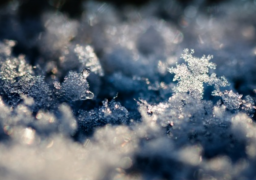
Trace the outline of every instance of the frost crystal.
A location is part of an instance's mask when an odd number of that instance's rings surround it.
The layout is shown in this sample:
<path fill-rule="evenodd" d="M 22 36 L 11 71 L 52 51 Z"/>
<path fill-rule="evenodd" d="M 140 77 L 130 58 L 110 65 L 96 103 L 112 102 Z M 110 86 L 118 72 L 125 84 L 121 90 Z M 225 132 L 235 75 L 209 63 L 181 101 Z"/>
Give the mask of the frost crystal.
<path fill-rule="evenodd" d="M 94 49 L 90 46 L 83 46 L 77 45 L 75 49 L 74 50 L 78 57 L 83 67 L 88 69 L 92 72 L 93 72 L 102 76 L 103 75 L 103 71 L 101 67 L 100 63 L 97 56 L 94 52 Z"/>
<path fill-rule="evenodd" d="M 23 76 L 24 76 L 28 74 L 33 74 L 32 68 L 28 63 L 27 65 L 25 58 L 22 56 L 17 57 L 19 58 L 14 58 L 10 57 L 4 62 L 1 65 L 0 75 L 1 79 L 5 80 L 12 83 L 16 81 Z"/>
<path fill-rule="evenodd" d="M 128 111 L 119 103 L 112 100 L 108 105 L 108 100 L 104 100 L 106 101 L 103 101 L 103 105 L 99 110 L 99 118 L 103 120 L 104 119 L 107 123 L 116 124 L 126 124 L 128 117 Z"/>
<path fill-rule="evenodd" d="M 169 69 L 170 73 L 174 73 L 175 75 L 173 80 L 178 82 L 177 88 L 176 86 L 174 90 L 176 93 L 187 92 L 199 91 L 202 97 L 204 89 L 204 83 L 211 85 L 214 85 L 217 90 L 220 86 L 227 86 L 228 84 L 225 78 L 221 77 L 220 79 L 216 77 L 216 74 L 210 74 L 210 69 L 215 69 L 216 67 L 215 63 L 209 62 L 213 57 L 209 55 L 208 57 L 204 56 L 200 58 L 195 57 L 193 56 L 194 52 L 194 50 L 189 51 L 188 49 L 185 49 L 183 54 L 182 54 L 181 58 L 185 60 L 186 64 L 177 65 L 176 68 L 171 68 Z"/>
<path fill-rule="evenodd" d="M 232 110 L 234 109 L 238 109 L 242 103 L 242 95 L 237 94 L 239 93 L 234 93 L 231 89 L 231 91 L 225 91 L 225 92 L 221 94 L 221 96 L 224 102 L 224 105 L 226 105 L 228 109 Z"/>
<path fill-rule="evenodd" d="M 61 90 L 63 95 L 65 99 L 72 102 L 73 101 L 84 100 L 88 99 L 92 99 L 94 96 L 94 94 L 90 91 L 89 90 L 89 85 L 87 81 L 85 76 L 81 73 L 71 72 L 70 71 L 67 77 L 65 77 L 63 84 L 62 82 L 62 86 Z"/>
<path fill-rule="evenodd" d="M 254 100 L 248 95 L 244 98 L 246 99 L 242 99 L 243 95 L 241 95 L 230 90 L 230 91 L 219 92 L 214 94 L 214 96 L 220 96 L 222 99 L 225 106 L 230 110 L 238 110 L 240 108 L 245 112 L 251 115 L 254 113 L 255 108 L 254 104 Z"/>
<path fill-rule="evenodd" d="M 104 100 L 103 102 L 103 106 L 98 109 L 94 109 L 88 112 L 89 111 L 79 111 L 78 123 L 82 125 L 83 126 L 85 131 L 91 130 L 94 127 L 101 126 L 107 124 L 119 125 L 120 124 L 127 124 L 128 120 L 129 113 L 126 108 L 121 105 L 120 103 L 116 102 L 113 100 L 109 102 L 107 101 L 109 100 Z"/>

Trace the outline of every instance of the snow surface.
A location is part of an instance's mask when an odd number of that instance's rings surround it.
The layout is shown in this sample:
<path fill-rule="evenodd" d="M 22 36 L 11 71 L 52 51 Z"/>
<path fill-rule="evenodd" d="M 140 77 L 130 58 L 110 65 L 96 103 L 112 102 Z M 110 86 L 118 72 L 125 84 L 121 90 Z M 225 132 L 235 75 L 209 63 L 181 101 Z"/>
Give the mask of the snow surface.
<path fill-rule="evenodd" d="M 209 6 L 202 1 L 194 1 L 183 7 L 178 1 L 160 0 L 150 2 L 140 7 L 125 6 L 120 9 L 112 4 L 89 1 L 84 2 L 83 11 L 80 17 L 73 18 L 64 13 L 44 9 L 38 16 L 20 17 L 20 3 L 15 1 L 1 7 L 0 14 L 0 169 L 0 179 L 7 180 L 138 180 L 163 180 L 167 179 L 180 180 L 256 180 L 256 126 L 255 119 L 256 77 L 256 1 L 239 1 L 225 2 Z"/>

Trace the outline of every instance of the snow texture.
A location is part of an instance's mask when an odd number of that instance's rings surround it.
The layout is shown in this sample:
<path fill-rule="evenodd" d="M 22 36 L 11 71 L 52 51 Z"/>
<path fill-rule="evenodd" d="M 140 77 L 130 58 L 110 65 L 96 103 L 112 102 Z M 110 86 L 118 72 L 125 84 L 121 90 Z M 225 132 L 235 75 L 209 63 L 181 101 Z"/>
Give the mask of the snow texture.
<path fill-rule="evenodd" d="M 193 1 L 186 3 L 179 1 L 160 0 L 150 2 L 138 7 L 123 5 L 121 9 L 113 4 L 90 1 L 83 1 L 82 12 L 75 18 L 64 12 L 42 7 L 39 12 L 25 12 L 23 8 L 24 4 L 19 1 L 11 1 L 0 7 L 0 179 L 7 180 L 163 180 L 256 180 L 256 124 L 255 109 L 256 87 L 256 42 L 256 1 L 226 1 L 214 4 L 207 4 L 208 1 Z"/>

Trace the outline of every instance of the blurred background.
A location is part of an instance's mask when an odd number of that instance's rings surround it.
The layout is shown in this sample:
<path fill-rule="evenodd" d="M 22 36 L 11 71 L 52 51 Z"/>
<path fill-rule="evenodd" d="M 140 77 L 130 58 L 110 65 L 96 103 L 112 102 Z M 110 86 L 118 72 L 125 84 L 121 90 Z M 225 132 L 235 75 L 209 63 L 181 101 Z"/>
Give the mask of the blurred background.
<path fill-rule="evenodd" d="M 9 3 L 18 3 L 20 7 L 19 7 L 21 15 L 27 15 L 31 14 L 36 15 L 40 14 L 43 10 L 47 9 L 58 10 L 66 13 L 73 17 L 81 15 L 82 11 L 82 3 L 89 0 L 36 0 L 38 1 L 32 0 L 1 0 L 0 5 L 5 5 Z M 121 8 L 128 5 L 136 7 L 140 7 L 151 1 L 155 1 L 158 2 L 158 0 L 93 0 L 95 1 L 102 2 L 111 3 L 120 8 Z M 188 5 L 196 3 L 205 6 L 210 6 L 230 0 L 172 0 L 170 1 L 175 1 L 184 7 L 188 6 Z"/>

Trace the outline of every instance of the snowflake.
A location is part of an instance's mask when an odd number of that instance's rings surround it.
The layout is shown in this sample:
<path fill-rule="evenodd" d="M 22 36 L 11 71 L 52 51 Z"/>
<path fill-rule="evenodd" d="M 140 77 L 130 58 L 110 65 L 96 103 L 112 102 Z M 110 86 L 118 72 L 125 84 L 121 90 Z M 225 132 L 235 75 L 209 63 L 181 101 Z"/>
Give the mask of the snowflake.
<path fill-rule="evenodd" d="M 170 67 L 169 72 L 175 74 L 173 81 L 178 81 L 178 85 L 173 89 L 177 93 L 188 92 L 190 93 L 194 91 L 198 91 L 201 95 L 202 98 L 203 94 L 204 88 L 204 83 L 208 84 L 209 85 L 214 85 L 217 90 L 220 86 L 224 87 L 228 85 L 228 84 L 227 80 L 223 77 L 219 78 L 218 79 L 214 73 L 210 74 L 210 69 L 215 69 L 216 67 L 215 63 L 209 62 L 209 61 L 214 57 L 209 55 L 198 58 L 193 56 L 194 52 L 194 50 L 189 51 L 188 49 L 185 49 L 183 55 L 182 53 L 181 58 L 185 60 L 185 64 L 176 65 L 176 68 L 171 68 Z"/>

